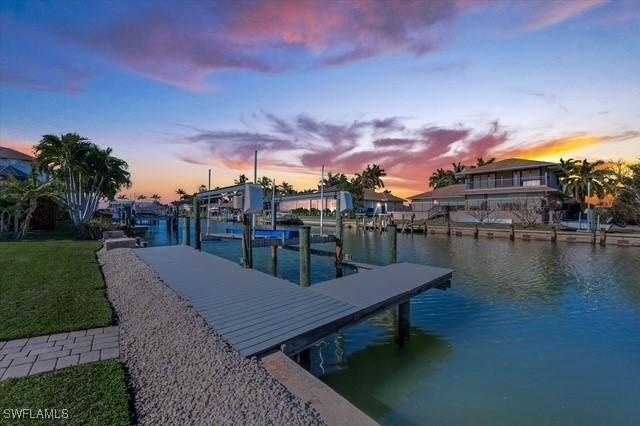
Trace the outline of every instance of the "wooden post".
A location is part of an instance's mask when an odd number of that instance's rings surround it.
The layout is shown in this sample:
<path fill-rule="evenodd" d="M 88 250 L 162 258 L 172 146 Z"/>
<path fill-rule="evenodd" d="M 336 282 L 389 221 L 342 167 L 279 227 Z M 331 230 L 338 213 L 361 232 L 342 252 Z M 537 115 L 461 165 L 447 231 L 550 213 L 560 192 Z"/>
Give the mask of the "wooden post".
<path fill-rule="evenodd" d="M 342 263 L 344 255 L 343 254 L 343 238 L 344 236 L 343 219 L 341 211 L 341 205 L 340 198 L 336 198 L 336 239 L 335 256 L 336 274 L 336 278 L 339 278 L 343 276 L 343 268 Z"/>
<path fill-rule="evenodd" d="M 590 241 L 592 245 L 596 245 L 596 231 L 594 230 L 592 230 L 590 231 L 591 235 Z"/>
<path fill-rule="evenodd" d="M 474 234 L 474 238 L 477 239 L 478 239 L 479 235 L 479 229 L 478 224 L 475 224 Z"/>
<path fill-rule="evenodd" d="M 272 192 L 271 209 L 272 216 L 271 220 L 272 230 L 276 230 L 277 226 L 277 217 L 275 197 L 277 188 L 275 184 L 275 179 L 273 182 Z M 277 276 L 277 264 L 278 250 L 278 246 L 271 246 L 271 268 L 273 276 Z"/>
<path fill-rule="evenodd" d="M 299 254 L 300 252 L 300 287 L 306 287 L 310 286 L 311 282 L 311 268 L 310 264 L 311 260 L 310 255 L 310 226 L 302 226 L 299 231 L 300 235 L 299 241 L 300 245 Z"/>
<path fill-rule="evenodd" d="M 509 239 L 513 241 L 514 239 L 515 241 L 515 227 L 512 223 L 510 227 L 510 232 Z"/>
<path fill-rule="evenodd" d="M 189 215 L 185 216 L 185 221 L 183 233 L 183 244 L 187 246 L 190 246 L 190 233 L 191 233 L 190 229 L 191 227 L 190 225 L 191 219 Z"/>
<path fill-rule="evenodd" d="M 391 265 L 397 262 L 397 224 L 390 224 L 388 227 L 389 249 L 389 253 L 388 260 Z"/>
<path fill-rule="evenodd" d="M 252 220 L 251 215 L 242 213 L 242 218 L 243 231 L 242 235 L 243 257 L 243 266 L 246 268 L 253 268 L 252 253 Z"/>
<path fill-rule="evenodd" d="M 412 236 L 414 232 L 414 220 L 415 214 L 412 214 L 410 220 L 410 230 Z"/>
<path fill-rule="evenodd" d="M 201 250 L 201 226 L 200 203 L 198 198 L 194 194 L 193 201 L 194 216 L 195 224 L 194 222 L 195 230 L 195 246 L 196 250 Z"/>
<path fill-rule="evenodd" d="M 447 236 L 451 236 L 451 223 L 449 220 L 447 223 Z"/>
<path fill-rule="evenodd" d="M 552 226 L 552 234 L 551 241 L 553 242 L 557 242 L 557 230 L 556 226 Z"/>
<path fill-rule="evenodd" d="M 344 232 L 343 227 L 343 220 L 342 215 L 340 211 L 341 207 L 340 199 L 338 198 L 336 201 L 336 236 L 335 259 L 336 263 L 342 262 L 343 258 L 343 236 Z"/>
<path fill-rule="evenodd" d="M 599 242 L 600 246 L 606 246 L 606 230 L 602 229 L 600 231 L 600 240 Z"/>

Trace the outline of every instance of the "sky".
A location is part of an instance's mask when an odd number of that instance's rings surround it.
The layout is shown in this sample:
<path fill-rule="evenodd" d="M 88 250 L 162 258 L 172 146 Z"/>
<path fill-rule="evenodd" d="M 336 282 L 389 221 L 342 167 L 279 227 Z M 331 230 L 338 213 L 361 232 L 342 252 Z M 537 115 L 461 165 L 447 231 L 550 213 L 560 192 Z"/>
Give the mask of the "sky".
<path fill-rule="evenodd" d="M 428 176 L 438 167 L 449 167 L 452 162 L 474 163 L 478 157 L 503 159 L 513 157 L 558 161 L 560 157 L 634 161 L 640 158 L 640 2 L 619 0 L 518 1 L 468 0 L 296 1 L 272 0 L 198 1 L 34 1 L 0 0 L 0 144 L 27 152 L 46 134 L 80 133 L 129 163 L 133 184 L 128 195 L 160 193 L 165 201 L 174 200 L 177 187 L 192 192 L 207 182 L 208 168 L 213 169 L 212 187 L 230 185 L 240 173 L 253 177 L 253 152 L 258 149 L 258 175 L 289 182 L 299 189 L 317 187 L 321 169 L 351 175 L 376 162 L 387 171 L 386 188 L 403 197 L 428 190 Z"/>

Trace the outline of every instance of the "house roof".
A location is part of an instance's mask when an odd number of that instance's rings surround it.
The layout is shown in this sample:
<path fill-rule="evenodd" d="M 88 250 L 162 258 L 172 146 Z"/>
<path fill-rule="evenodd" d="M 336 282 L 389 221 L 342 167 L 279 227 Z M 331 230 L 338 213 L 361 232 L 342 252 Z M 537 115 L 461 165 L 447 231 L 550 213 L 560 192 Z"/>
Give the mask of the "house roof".
<path fill-rule="evenodd" d="M 558 166 L 558 163 L 549 162 L 532 160 L 515 158 L 511 158 L 499 161 L 475 168 L 468 168 L 459 173 L 456 174 L 457 176 L 475 174 L 491 172 L 512 170 L 516 170 L 547 166 Z"/>
<path fill-rule="evenodd" d="M 0 176 L 3 177 L 13 176 L 17 179 L 21 181 L 27 179 L 29 175 L 26 173 L 18 169 L 13 166 L 7 166 L 3 168 L 0 168 Z"/>
<path fill-rule="evenodd" d="M 463 197 L 465 189 L 465 184 L 453 184 L 455 185 L 450 185 L 430 191 L 422 193 L 409 197 L 409 199 L 414 200 L 423 199 L 444 198 L 448 198 Z"/>
<path fill-rule="evenodd" d="M 27 161 L 34 161 L 34 157 L 31 156 L 10 148 L 0 146 L 0 159 L 22 160 Z"/>
<path fill-rule="evenodd" d="M 380 193 L 370 190 L 364 190 L 363 199 L 369 201 L 400 202 L 404 202 L 405 200 L 396 196 L 395 196 L 390 193 Z"/>

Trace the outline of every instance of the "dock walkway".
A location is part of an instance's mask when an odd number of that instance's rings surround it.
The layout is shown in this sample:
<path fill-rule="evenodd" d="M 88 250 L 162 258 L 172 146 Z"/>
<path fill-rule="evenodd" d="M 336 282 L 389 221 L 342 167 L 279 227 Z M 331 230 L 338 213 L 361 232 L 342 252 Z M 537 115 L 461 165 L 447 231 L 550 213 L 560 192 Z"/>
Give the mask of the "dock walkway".
<path fill-rule="evenodd" d="M 216 331 L 245 356 L 261 355 L 281 348 L 286 354 L 294 354 L 304 349 L 316 341 L 340 329 L 450 280 L 452 274 L 451 270 L 421 265 L 402 263 L 386 266 L 303 288 L 291 282 L 251 269 L 246 269 L 231 261 L 184 246 L 166 246 L 134 250 L 135 254 L 157 272 L 160 279 L 190 303 Z"/>

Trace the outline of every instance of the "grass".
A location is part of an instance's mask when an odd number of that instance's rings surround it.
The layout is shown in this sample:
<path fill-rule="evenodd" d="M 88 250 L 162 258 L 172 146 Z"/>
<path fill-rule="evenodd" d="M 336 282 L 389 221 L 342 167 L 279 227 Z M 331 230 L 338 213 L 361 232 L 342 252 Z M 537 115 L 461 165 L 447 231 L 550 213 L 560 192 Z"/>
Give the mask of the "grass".
<path fill-rule="evenodd" d="M 99 249 L 99 243 L 95 241 L 79 241 L 60 239 L 45 239 L 51 237 L 64 238 L 64 234 L 37 234 L 33 240 L 16 242 L 0 242 L 0 292 L 2 299 L 0 306 L 0 340 L 43 335 L 109 325 L 112 323 L 112 311 L 105 295 L 105 286 L 94 252 Z"/>
<path fill-rule="evenodd" d="M 66 369 L 50 374 L 33 376 L 17 380 L 8 380 L 0 383 L 0 424 L 25 424 L 48 425 L 56 422 L 49 420 L 13 420 L 5 418 L 7 409 L 31 409 L 31 415 L 36 417 L 38 409 L 57 409 L 60 416 L 63 408 L 67 410 L 68 419 L 59 423 L 78 425 L 130 425 L 128 392 L 125 383 L 125 376 L 122 366 L 116 360 L 97 364 L 83 365 Z"/>

